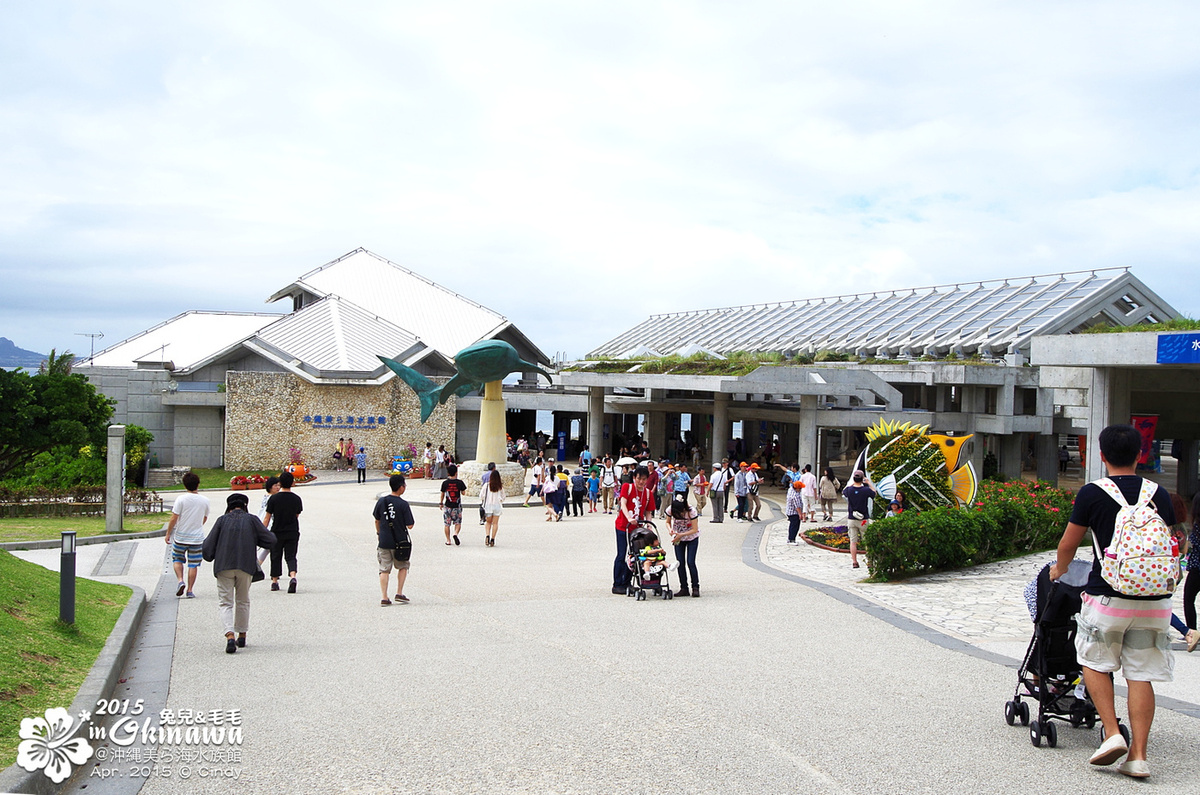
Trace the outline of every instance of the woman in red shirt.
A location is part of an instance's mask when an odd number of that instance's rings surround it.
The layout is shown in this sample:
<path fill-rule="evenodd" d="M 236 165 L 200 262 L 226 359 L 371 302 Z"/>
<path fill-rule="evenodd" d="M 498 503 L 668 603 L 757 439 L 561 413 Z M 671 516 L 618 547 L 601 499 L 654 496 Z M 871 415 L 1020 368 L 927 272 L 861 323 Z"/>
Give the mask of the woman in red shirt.
<path fill-rule="evenodd" d="M 654 507 L 653 496 L 647 485 L 649 473 L 646 467 L 640 466 L 635 469 L 632 483 L 621 485 L 617 506 L 617 516 L 615 522 L 617 555 L 614 561 L 612 593 L 625 595 L 629 586 L 631 573 L 626 562 L 626 557 L 628 550 L 628 535 L 640 522 L 651 514 Z"/>

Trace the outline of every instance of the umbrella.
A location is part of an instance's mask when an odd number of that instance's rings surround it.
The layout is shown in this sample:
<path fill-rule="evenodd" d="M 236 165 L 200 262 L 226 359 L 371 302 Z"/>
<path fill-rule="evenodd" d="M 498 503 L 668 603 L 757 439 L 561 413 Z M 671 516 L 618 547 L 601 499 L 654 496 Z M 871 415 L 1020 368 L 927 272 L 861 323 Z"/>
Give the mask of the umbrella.
<path fill-rule="evenodd" d="M 626 456 L 619 459 L 616 463 L 617 466 L 636 466 L 638 463 L 633 457 Z"/>

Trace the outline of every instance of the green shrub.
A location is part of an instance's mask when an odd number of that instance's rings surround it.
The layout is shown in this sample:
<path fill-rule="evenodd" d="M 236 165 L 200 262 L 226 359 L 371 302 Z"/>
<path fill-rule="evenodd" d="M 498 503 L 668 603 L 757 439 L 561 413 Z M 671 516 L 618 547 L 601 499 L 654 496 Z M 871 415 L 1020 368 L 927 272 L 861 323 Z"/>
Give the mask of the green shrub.
<path fill-rule="evenodd" d="M 1013 481 L 1008 483 L 982 482 L 975 504 L 962 508 L 943 507 L 927 511 L 907 511 L 901 515 L 872 522 L 863 531 L 864 544 L 871 549 L 868 564 L 872 577 L 887 580 L 945 569 L 964 567 L 1051 548 L 1056 545 L 1069 517 L 1073 494 L 1040 482 Z"/>

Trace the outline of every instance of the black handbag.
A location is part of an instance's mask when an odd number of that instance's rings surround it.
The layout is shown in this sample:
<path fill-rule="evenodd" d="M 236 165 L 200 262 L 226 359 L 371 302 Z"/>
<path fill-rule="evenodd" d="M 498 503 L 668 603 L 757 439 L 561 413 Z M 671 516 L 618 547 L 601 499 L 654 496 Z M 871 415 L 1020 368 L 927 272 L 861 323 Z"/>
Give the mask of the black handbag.
<path fill-rule="evenodd" d="M 406 562 L 410 560 L 412 548 L 412 544 L 407 532 L 407 528 L 401 528 L 403 531 L 403 541 L 394 522 L 389 522 L 389 527 L 391 531 L 393 540 L 396 545 L 393 551 L 393 557 L 395 561 Z"/>

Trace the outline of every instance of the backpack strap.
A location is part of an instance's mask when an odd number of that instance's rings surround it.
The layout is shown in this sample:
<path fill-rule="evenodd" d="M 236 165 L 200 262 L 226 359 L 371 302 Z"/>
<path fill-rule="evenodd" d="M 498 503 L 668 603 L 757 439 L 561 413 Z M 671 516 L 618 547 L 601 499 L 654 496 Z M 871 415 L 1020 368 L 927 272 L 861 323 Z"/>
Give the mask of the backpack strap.
<path fill-rule="evenodd" d="M 1120 508 L 1130 507 L 1121 490 L 1114 481 L 1107 477 L 1093 481 L 1093 484 L 1098 486 L 1117 502 Z M 1145 481 L 1143 481 L 1143 489 L 1145 486 Z"/>
<path fill-rule="evenodd" d="M 1120 510 L 1129 506 L 1120 489 L 1111 478 L 1104 477 L 1095 481 L 1092 483 L 1100 488 L 1113 499 L 1117 502 Z M 1097 561 L 1102 561 L 1104 558 L 1104 553 L 1100 548 L 1094 531 L 1092 534 L 1093 547 Z"/>
<path fill-rule="evenodd" d="M 1157 492 L 1158 484 L 1148 479 L 1144 478 L 1142 482 L 1137 504 L 1137 507 L 1141 507 L 1148 506 Z"/>

